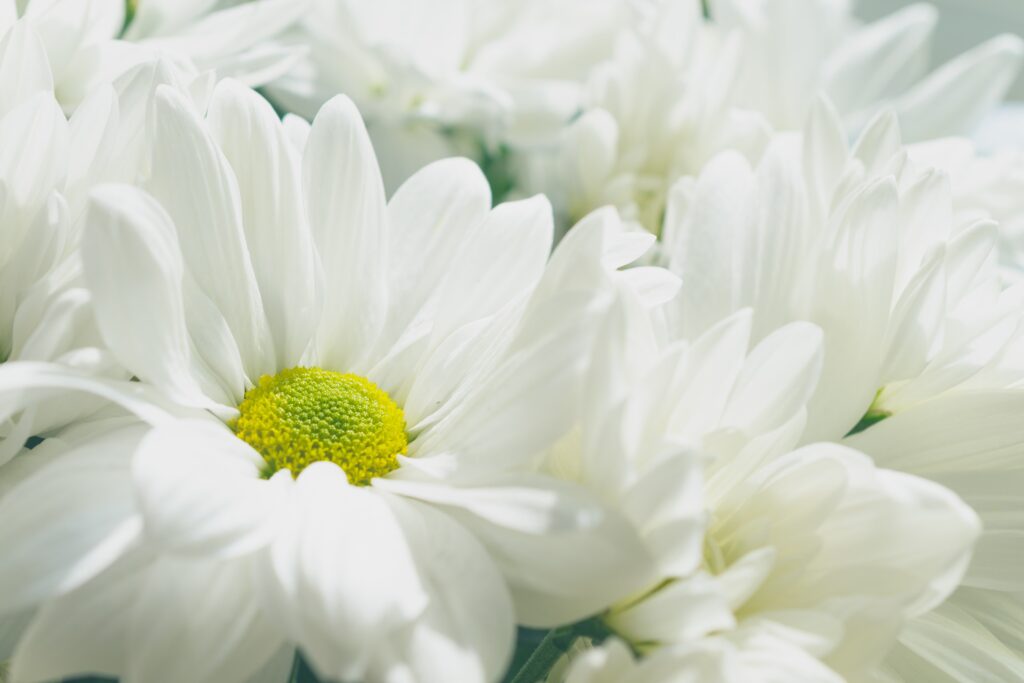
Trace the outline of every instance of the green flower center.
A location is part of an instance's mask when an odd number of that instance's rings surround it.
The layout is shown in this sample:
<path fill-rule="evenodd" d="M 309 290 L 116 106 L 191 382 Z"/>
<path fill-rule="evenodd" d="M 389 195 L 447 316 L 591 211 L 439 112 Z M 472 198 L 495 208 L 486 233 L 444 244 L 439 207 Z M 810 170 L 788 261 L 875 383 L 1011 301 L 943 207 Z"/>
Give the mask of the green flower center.
<path fill-rule="evenodd" d="M 259 452 L 267 463 L 267 475 L 286 469 L 295 476 L 312 463 L 320 461 L 333 462 L 342 468 L 353 485 L 368 485 L 373 478 L 383 476 L 398 468 L 398 455 L 407 452 L 404 413 L 385 392 L 364 377 L 316 368 L 294 367 L 278 373 L 261 377 L 257 385 L 247 391 L 239 408 L 240 415 L 231 425 L 236 435 Z"/>

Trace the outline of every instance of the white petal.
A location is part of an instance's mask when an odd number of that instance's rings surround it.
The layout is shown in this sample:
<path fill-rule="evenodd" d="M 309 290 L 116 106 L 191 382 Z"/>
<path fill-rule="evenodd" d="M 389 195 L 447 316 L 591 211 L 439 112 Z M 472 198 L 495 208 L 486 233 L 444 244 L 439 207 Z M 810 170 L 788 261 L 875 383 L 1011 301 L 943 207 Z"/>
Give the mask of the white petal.
<path fill-rule="evenodd" d="M 672 428 L 682 435 L 698 438 L 715 430 L 721 425 L 721 417 L 738 377 L 744 366 L 750 341 L 752 315 L 750 309 L 743 309 L 716 324 L 697 338 L 687 352 L 686 358 L 687 366 L 685 374 L 679 383 L 681 388 Z"/>
<path fill-rule="evenodd" d="M 725 409 L 722 419 L 723 424 L 740 428 L 750 435 L 757 435 L 771 431 L 789 420 L 801 409 L 815 389 L 822 364 L 823 349 L 821 329 L 809 323 L 798 322 L 789 324 L 770 335 L 755 347 L 746 360 Z"/>
<path fill-rule="evenodd" d="M 380 331 L 387 309 L 385 269 L 387 262 L 387 231 L 384 190 L 374 152 L 358 111 L 348 98 L 339 95 L 324 105 L 313 122 L 303 161 L 303 188 L 311 228 L 320 256 L 324 277 L 324 317 L 320 333 L 320 360 L 327 367 L 358 368 Z"/>
<path fill-rule="evenodd" d="M 262 97 L 230 80 L 224 80 L 215 89 L 208 116 L 212 133 L 231 166 L 238 181 L 246 239 L 275 347 L 277 369 L 295 365 L 311 342 L 319 315 L 320 296 L 312 241 L 302 206 L 298 159 L 274 111 Z"/>
<path fill-rule="evenodd" d="M 970 567 L 962 585 L 998 591 L 1024 591 L 1024 579 L 1019 570 L 1020 561 L 1024 556 L 1024 470 L 997 468 L 989 469 L 964 469 L 957 471 L 931 473 L 930 478 L 956 492 L 981 518 L 984 528 L 975 550 Z"/>
<path fill-rule="evenodd" d="M 609 620 L 609 625 L 618 633 L 628 637 L 633 642 L 670 644 L 675 643 L 686 643 L 720 631 L 727 631 L 735 627 L 736 620 L 730 607 L 710 576 L 700 573 L 690 578 L 673 581 L 624 611 L 613 615 Z"/>
<path fill-rule="evenodd" d="M 934 681 L 938 683 L 994 683 L 1024 679 L 1024 665 L 1019 656 L 985 631 L 970 615 L 963 612 L 952 601 L 909 623 L 901 632 L 899 643 L 886 659 L 885 668 L 906 681 Z"/>
<path fill-rule="evenodd" d="M 567 293 L 539 304 L 522 326 L 505 355 L 491 362 L 486 374 L 475 373 L 468 376 L 472 382 L 448 401 L 436 424 L 417 425 L 423 430 L 410 445 L 410 456 L 450 452 L 469 462 L 485 463 L 488 468 L 509 469 L 535 458 L 565 432 L 571 423 L 581 385 L 585 350 L 598 321 L 599 311 L 592 300 L 600 292 L 588 292 L 583 294 Z"/>
<path fill-rule="evenodd" d="M 903 93 L 927 66 L 928 47 L 938 16 L 934 7 L 923 4 L 914 4 L 856 31 L 830 55 L 824 67 L 827 86 L 842 111 L 851 111 Z"/>
<path fill-rule="evenodd" d="M 147 538 L 167 551 L 228 557 L 248 553 L 265 545 L 275 536 L 289 475 L 267 481 L 260 477 L 264 463 L 258 454 L 218 422 L 181 421 L 175 425 L 154 429 L 140 444 L 131 469 Z"/>
<path fill-rule="evenodd" d="M 98 377 L 92 373 L 52 363 L 20 362 L 11 362 L 0 365 L 0 394 L 5 394 L 5 400 L 0 408 L 0 420 L 6 420 L 34 402 L 47 399 L 54 394 L 66 395 L 70 392 L 82 392 L 106 399 L 124 408 L 146 422 L 154 425 L 166 423 L 172 419 L 172 415 L 182 413 L 181 407 L 171 403 L 149 386 L 138 382 L 131 382 Z"/>
<path fill-rule="evenodd" d="M 128 563 L 104 573 L 75 591 L 47 603 L 37 614 L 19 646 L 12 663 L 13 680 L 57 680 L 86 673 L 117 676 L 124 673 L 125 662 L 130 646 L 130 613 L 138 595 L 142 574 Z"/>
<path fill-rule="evenodd" d="M 681 288 L 681 280 L 663 267 L 638 267 L 625 270 L 621 274 L 622 282 L 632 290 L 645 306 L 653 308 L 668 303 L 678 294 Z"/>
<path fill-rule="evenodd" d="M 875 470 L 869 459 L 859 453 L 833 444 L 815 444 L 793 452 L 766 468 L 765 473 L 774 472 L 764 483 L 763 494 L 750 495 L 746 520 L 773 519 L 772 537 L 779 554 L 772 574 L 753 599 L 761 608 L 806 606 L 842 595 L 874 596 L 896 601 L 906 613 L 914 614 L 940 603 L 956 586 L 961 579 L 980 528 L 976 515 L 950 491 L 925 480 L 892 471 Z M 808 543 L 816 550 L 811 558 L 797 548 Z M 775 512 L 759 507 L 762 502 L 778 507 Z M 799 501 L 811 506 L 798 516 Z"/>
<path fill-rule="evenodd" d="M 753 201 L 754 177 L 748 162 L 739 155 L 726 153 L 712 160 L 701 174 L 695 192 L 695 200 L 676 229 L 666 220 L 666 231 L 676 230 L 676 248 L 670 256 L 673 270 L 683 278 L 683 288 L 677 303 L 680 308 L 680 327 L 689 338 L 694 338 L 736 310 L 740 300 L 739 250 L 744 241 L 748 223 L 751 219 L 749 207 Z M 672 204 L 679 199 L 674 189 L 669 201 L 669 217 L 673 216 Z"/>
<path fill-rule="evenodd" d="M 285 517 L 289 525 L 271 547 L 270 559 L 260 592 L 272 612 L 322 676 L 343 679 L 361 679 L 376 651 L 422 615 L 428 604 L 428 595 L 416 571 L 415 561 L 398 520 L 380 493 L 349 485 L 342 470 L 330 463 L 314 463 L 300 474 L 292 491 L 293 514 Z"/>
<path fill-rule="evenodd" d="M 898 231 L 894 230 L 898 207 L 897 191 L 892 178 L 884 178 L 866 186 L 848 200 L 835 221 L 813 295 L 815 299 L 813 317 L 825 334 L 824 365 L 817 390 L 808 407 L 809 417 L 805 441 L 836 439 L 850 430 L 866 412 L 878 389 L 883 350 L 877 340 L 883 338 L 891 305 Z"/>
<path fill-rule="evenodd" d="M 0 117 L 35 93 L 53 93 L 53 79 L 44 45 L 30 27 L 28 22 L 22 21 L 14 24 L 0 42 Z M 5 29 L 0 26 L 0 35 Z"/>
<path fill-rule="evenodd" d="M 170 683 L 189 680 L 198 683 L 242 682 L 263 667 L 283 641 L 279 626 L 271 623 L 262 611 L 252 574 L 251 559 L 204 561 L 164 558 L 149 566 L 140 584 L 128 621 L 129 641 L 125 679 Z"/>
<path fill-rule="evenodd" d="M 71 590 L 89 580 L 124 554 L 139 538 L 141 524 L 136 512 L 129 472 L 130 458 L 146 428 L 137 425 L 109 432 L 71 447 L 4 496 L 0 504 L 0 543 L 6 550 L 0 557 L 0 611 L 16 610 Z"/>
<path fill-rule="evenodd" d="M 931 254 L 907 284 L 893 308 L 885 339 L 885 363 L 882 368 L 881 384 L 914 378 L 924 370 L 926 364 L 938 349 L 946 310 L 946 273 L 943 268 L 945 253 L 940 249 Z"/>
<path fill-rule="evenodd" d="M 1016 468 L 1020 461 L 1024 442 L 1024 426 L 1018 418 L 1024 408 L 1024 393 L 1017 390 L 996 390 L 953 394 L 906 409 L 845 440 L 847 444 L 872 456 L 881 466 L 925 476 L 950 472 L 978 470 L 997 471 Z"/>
<path fill-rule="evenodd" d="M 510 478 L 512 486 L 504 490 L 496 486 L 463 489 L 385 480 L 379 485 L 440 505 L 482 542 L 501 569 L 511 589 L 519 622 L 531 626 L 548 627 L 569 622 L 593 614 L 617 600 L 642 589 L 652 580 L 653 563 L 632 525 L 581 488 L 555 480 L 532 477 L 524 480 L 528 487 L 515 486 L 518 479 Z"/>
<path fill-rule="evenodd" d="M 141 191 L 127 186 L 106 186 L 95 192 L 89 206 L 82 246 L 83 271 L 87 286 L 93 291 L 97 323 L 104 340 L 122 364 L 138 377 L 158 387 L 185 405 L 209 408 L 215 401 L 228 403 L 241 386 L 231 392 L 206 372 L 197 359 L 186 326 L 183 284 L 185 273 L 173 226 L 167 214 L 153 198 Z M 150 320 L 148 325 L 139 325 L 138 320 Z M 125 289 L 124 282 L 133 284 Z"/>
<path fill-rule="evenodd" d="M 901 129 L 897 117 L 893 112 L 886 110 L 876 116 L 859 136 L 852 150 L 852 156 L 864 164 L 866 176 L 870 178 L 876 178 L 885 174 L 885 170 L 895 155 L 900 152 L 902 141 Z"/>
<path fill-rule="evenodd" d="M 407 634 L 392 640 L 391 651 L 378 658 L 368 678 L 395 680 L 404 674 L 407 680 L 428 683 L 446 683 L 450 681 L 492 681 L 501 676 L 511 655 L 515 635 L 513 606 L 502 576 L 479 542 L 450 518 L 427 505 L 396 498 L 390 500 L 413 551 L 417 566 L 430 593 L 430 602 L 422 620 L 415 623 Z"/>
<path fill-rule="evenodd" d="M 271 350 L 267 332 L 267 324 L 243 229 L 238 185 L 229 164 L 210 136 L 203 128 L 192 106 L 179 91 L 166 86 L 159 86 L 156 93 L 152 165 L 154 169 L 147 187 L 164 207 L 179 235 L 184 260 L 200 288 L 223 316 L 237 343 L 247 376 L 254 379 L 271 366 Z"/>
<path fill-rule="evenodd" d="M 436 162 L 425 167 L 401 185 L 388 204 L 387 215 L 390 228 L 389 262 L 391 301 L 389 307 L 389 325 L 393 334 L 410 322 L 424 303 L 438 288 L 472 232 L 477 230 L 489 211 L 491 199 L 490 189 L 478 166 L 466 159 L 454 158 Z"/>
<path fill-rule="evenodd" d="M 987 42 L 947 63 L 900 98 L 895 104 L 909 142 L 968 132 L 979 122 L 980 118 L 1001 100 L 1016 75 L 1024 48 L 1019 37 L 1004 34 Z"/>
<path fill-rule="evenodd" d="M 20 211 L 30 211 L 34 214 L 53 190 L 60 187 L 66 175 L 68 147 L 68 123 L 51 93 L 40 93 L 24 102 L 0 119 L 0 139 L 7 141 L 0 149 L 0 176 L 6 185 L 7 202 Z"/>
<path fill-rule="evenodd" d="M 493 209 L 482 224 L 468 236 L 458 263 L 453 266 L 440 291 L 435 336 L 440 339 L 461 325 L 493 314 L 509 303 L 523 299 L 533 291 L 545 269 L 553 237 L 553 220 L 551 206 L 545 197 L 538 196 L 525 200 L 502 203 Z"/>

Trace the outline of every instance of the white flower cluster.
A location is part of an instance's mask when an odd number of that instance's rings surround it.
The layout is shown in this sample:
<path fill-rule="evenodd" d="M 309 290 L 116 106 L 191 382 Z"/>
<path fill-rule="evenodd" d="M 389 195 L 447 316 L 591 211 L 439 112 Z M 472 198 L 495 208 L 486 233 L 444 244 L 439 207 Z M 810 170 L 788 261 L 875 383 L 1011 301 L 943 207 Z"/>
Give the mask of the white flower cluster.
<path fill-rule="evenodd" d="M 938 16 L 924 3 L 863 25 L 842 0 L 0 0 L 0 680 L 21 683 L 98 680 L 149 683 L 1014 683 L 1024 678 L 1024 157 L 979 154 L 966 136 L 1006 95 L 1024 54 L 1021 39 L 1003 35 L 933 70 L 927 50 Z"/>

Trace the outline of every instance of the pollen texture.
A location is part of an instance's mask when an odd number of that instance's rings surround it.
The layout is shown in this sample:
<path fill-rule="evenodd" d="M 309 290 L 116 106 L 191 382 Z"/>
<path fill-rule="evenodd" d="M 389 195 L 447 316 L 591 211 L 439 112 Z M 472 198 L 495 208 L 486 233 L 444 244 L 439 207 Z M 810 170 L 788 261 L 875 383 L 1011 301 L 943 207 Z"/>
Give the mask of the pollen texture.
<path fill-rule="evenodd" d="M 372 478 L 385 475 L 398 467 L 397 455 L 407 452 L 407 440 L 403 411 L 386 393 L 366 378 L 317 368 L 294 367 L 272 376 L 266 374 L 245 395 L 239 407 L 240 414 L 232 426 L 237 436 L 249 444 L 262 455 L 268 466 L 268 475 L 287 468 L 296 476 L 307 466 L 318 461 L 332 462 L 342 467 L 352 485 L 368 485 Z"/>

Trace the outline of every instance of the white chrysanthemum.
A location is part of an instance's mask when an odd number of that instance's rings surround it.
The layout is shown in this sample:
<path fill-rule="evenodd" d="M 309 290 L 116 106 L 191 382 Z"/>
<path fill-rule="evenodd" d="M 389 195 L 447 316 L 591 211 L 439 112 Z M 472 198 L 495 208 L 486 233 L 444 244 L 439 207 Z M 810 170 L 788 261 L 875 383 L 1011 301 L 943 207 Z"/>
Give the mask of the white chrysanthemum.
<path fill-rule="evenodd" d="M 304 10 L 304 0 L 263 0 L 241 3 L 230 0 L 25 0 L 0 0 L 0 34 L 16 22 L 30 26 L 36 37 L 32 48 L 44 54 L 49 66 L 52 88 L 66 112 L 73 110 L 96 88 L 111 81 L 134 65 L 161 56 L 175 61 L 186 71 L 194 67 L 215 70 L 220 77 L 235 77 L 257 86 L 280 75 L 300 56 L 300 51 L 269 45 L 267 41 L 293 23 Z"/>
<path fill-rule="evenodd" d="M 920 2 L 865 26 L 854 17 L 852 0 L 810 0 L 798 4 L 783 0 L 710 0 L 710 10 L 714 23 L 723 30 L 735 32 L 744 49 L 735 89 L 737 105 L 760 111 L 777 130 L 794 130 L 802 127 L 819 92 L 824 92 L 835 103 L 848 129 L 859 130 L 884 109 L 897 112 L 907 140 L 916 141 L 956 134 L 967 134 L 1003 97 L 1016 76 L 1024 49 L 1021 39 L 1010 34 L 995 38 L 928 73 L 930 44 L 937 19 L 935 7 Z"/>
<path fill-rule="evenodd" d="M 796 319 L 814 322 L 824 330 L 824 366 L 821 382 L 809 405 L 808 428 L 803 440 L 841 441 L 871 456 L 881 466 L 931 479 L 955 491 L 981 515 L 985 530 L 962 586 L 949 604 L 906 630 L 903 645 L 914 650 L 896 667 L 909 680 L 943 680 L 933 672 L 915 674 L 910 662 L 919 659 L 935 666 L 930 650 L 950 650 L 941 667 L 970 679 L 981 669 L 997 679 L 1008 669 L 1020 674 L 1024 652 L 1010 657 L 1007 647 L 1019 648 L 1020 641 L 978 614 L 988 597 L 973 589 L 1001 591 L 1009 614 L 1019 613 L 1020 579 L 1007 572 L 1024 536 L 1020 517 L 1021 489 L 1014 484 L 1022 471 L 1020 422 L 1022 368 L 1021 287 L 1002 289 L 997 254 L 997 227 L 989 221 L 962 223 L 974 214 L 955 211 L 947 174 L 909 162 L 894 117 L 877 118 L 850 150 L 833 110 L 821 103 L 815 109 L 802 140 L 778 140 L 755 170 L 735 154 L 715 160 L 695 184 L 681 183 L 670 201 L 665 253 L 685 285 L 670 316 L 680 334 L 696 334 L 743 307 L 753 307 L 755 340 Z M 935 624 L 945 611 L 952 624 Z"/>
<path fill-rule="evenodd" d="M 438 162 L 412 177 L 387 204 L 373 151 L 356 109 L 344 97 L 331 100 L 307 129 L 293 119 L 288 130 L 258 95 L 226 80 L 215 91 L 204 121 L 180 93 L 162 86 L 156 93 L 150 176 L 144 190 L 113 185 L 94 192 L 82 239 L 82 259 L 100 330 L 109 350 L 140 382 L 101 382 L 46 366 L 12 363 L 0 369 L 0 386 L 10 391 L 83 386 L 121 402 L 150 424 L 123 419 L 75 426 L 13 460 L 0 503 L 0 608 L 10 623 L 29 620 L 11 663 L 14 679 L 47 680 L 80 672 L 104 672 L 144 681 L 237 681 L 287 665 L 298 647 L 323 677 L 342 680 L 494 681 L 510 656 L 515 623 L 549 627 L 592 614 L 608 595 L 625 596 L 651 580 L 651 562 L 629 524 L 579 487 L 530 473 L 534 460 L 572 424 L 581 368 L 608 275 L 606 233 L 592 229 L 548 259 L 552 236 L 551 207 L 540 197 L 490 208 L 489 186 L 477 168 L 463 159 Z M 305 140 L 300 172 L 294 141 Z"/>
<path fill-rule="evenodd" d="M 622 510 L 644 538 L 658 564 L 659 579 L 639 594 L 612 606 L 602 618 L 606 626 L 644 652 L 717 638 L 727 642 L 712 647 L 736 650 L 740 658 L 752 662 L 769 650 L 801 670 L 822 672 L 820 681 L 863 675 L 885 655 L 906 619 L 924 613 L 942 601 L 962 578 L 979 525 L 973 512 L 946 489 L 923 479 L 877 468 L 860 452 L 830 443 L 797 447 L 805 422 L 804 404 L 813 391 L 821 365 L 822 333 L 814 326 L 799 321 L 771 333 L 750 350 L 753 317 L 746 310 L 729 317 L 690 343 L 681 340 L 664 346 L 638 306 L 623 306 L 615 323 L 599 338 L 582 421 L 576 435 L 553 452 L 549 468 L 561 477 L 580 481 Z M 743 681 L 739 673 L 722 680 Z"/>
<path fill-rule="evenodd" d="M 424 163 L 457 153 L 475 156 L 500 153 L 501 143 L 528 144 L 556 133 L 579 108 L 582 86 L 591 67 L 606 56 L 620 27 L 633 21 L 634 10 L 626 0 L 565 0 L 554 3 L 544 0 L 388 0 L 369 3 L 358 0 L 315 0 L 298 31 L 288 41 L 310 49 L 309 58 L 271 86 L 272 96 L 290 110 L 310 117 L 326 99 L 339 92 L 351 96 L 363 111 L 380 158 L 386 185 L 392 189 Z"/>
<path fill-rule="evenodd" d="M 680 177 L 697 174 L 714 155 L 726 149 L 738 150 L 756 161 L 769 136 L 769 126 L 760 113 L 738 109 L 732 103 L 743 44 L 712 29 L 703 19 L 699 1 L 659 3 L 653 14 L 620 37 L 613 56 L 588 76 L 582 115 L 566 129 L 553 169 L 546 165 L 553 163 L 542 154 L 524 165 L 523 185 L 551 193 L 569 225 L 591 210 L 609 203 L 617 207 L 624 218 L 655 234 L 660 233 L 668 188 Z"/>
<path fill-rule="evenodd" d="M 811 0 L 798 6 L 785 0 L 711 2 L 711 19 L 703 18 L 699 0 L 654 3 L 653 12 L 621 37 L 614 55 L 591 73 L 582 115 L 567 128 L 558 154 L 536 154 L 520 164 L 520 185 L 551 194 L 570 225 L 589 210 L 609 203 L 618 207 L 625 217 L 657 235 L 662 230 L 668 188 L 681 177 L 698 175 L 714 154 L 731 148 L 757 163 L 770 129 L 789 131 L 801 128 L 820 91 L 833 99 L 848 129 L 861 130 L 879 111 L 891 109 L 898 114 L 909 140 L 965 133 L 1003 97 L 1019 67 L 1022 41 L 1007 35 L 968 53 L 908 89 L 922 74 L 928 62 L 927 45 L 935 20 L 934 8 L 917 5 L 867 27 L 858 27 L 845 0 Z"/>

